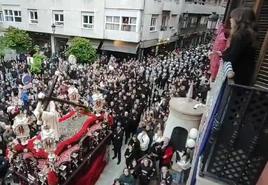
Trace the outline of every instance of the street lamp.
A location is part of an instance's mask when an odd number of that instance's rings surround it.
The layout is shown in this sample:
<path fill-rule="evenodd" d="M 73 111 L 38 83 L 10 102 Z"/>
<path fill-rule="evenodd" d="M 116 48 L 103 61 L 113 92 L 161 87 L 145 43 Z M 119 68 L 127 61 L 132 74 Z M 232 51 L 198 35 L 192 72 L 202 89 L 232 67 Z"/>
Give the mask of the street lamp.
<path fill-rule="evenodd" d="M 53 35 L 54 34 L 56 29 L 56 27 L 54 23 L 51 25 L 52 31 Z"/>
<path fill-rule="evenodd" d="M 55 40 L 54 36 L 56 29 L 56 27 L 54 23 L 51 25 L 52 30 L 51 39 L 51 48 L 52 56 L 55 52 Z"/>

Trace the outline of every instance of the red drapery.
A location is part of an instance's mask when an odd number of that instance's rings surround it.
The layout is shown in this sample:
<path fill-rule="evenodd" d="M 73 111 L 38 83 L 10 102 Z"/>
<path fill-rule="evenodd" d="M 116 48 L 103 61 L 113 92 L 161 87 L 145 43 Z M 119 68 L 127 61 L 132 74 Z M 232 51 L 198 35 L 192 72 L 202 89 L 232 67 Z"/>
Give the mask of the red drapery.
<path fill-rule="evenodd" d="M 104 150 L 103 152 L 99 154 L 97 158 L 96 158 L 91 166 L 87 172 L 83 174 L 82 175 L 81 173 L 79 178 L 78 176 L 74 182 L 74 185 L 83 185 L 81 184 L 88 185 L 94 185 L 97 181 L 103 170 L 107 162 L 105 157 L 106 155 Z"/>

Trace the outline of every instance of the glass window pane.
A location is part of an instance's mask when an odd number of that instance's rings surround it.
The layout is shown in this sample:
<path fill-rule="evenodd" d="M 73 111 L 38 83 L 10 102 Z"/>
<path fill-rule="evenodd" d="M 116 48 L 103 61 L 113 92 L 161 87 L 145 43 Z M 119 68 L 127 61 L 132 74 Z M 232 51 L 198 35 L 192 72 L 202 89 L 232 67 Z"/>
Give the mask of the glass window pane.
<path fill-rule="evenodd" d="M 89 16 L 89 23 L 92 24 L 93 24 L 93 16 Z"/>
<path fill-rule="evenodd" d="M 129 22 L 129 17 L 122 17 L 122 23 L 124 24 L 128 24 Z"/>
<path fill-rule="evenodd" d="M 136 18 L 132 17 L 131 19 L 130 17 L 130 24 L 136 24 Z"/>
<path fill-rule="evenodd" d="M 33 12 L 35 13 L 35 19 L 38 19 L 38 15 L 37 12 Z"/>
<path fill-rule="evenodd" d="M 15 17 L 15 22 L 21 22 L 21 17 Z"/>
<path fill-rule="evenodd" d="M 60 14 L 60 21 L 64 22 L 62 21 L 64 21 L 64 17 L 63 14 Z"/>
<path fill-rule="evenodd" d="M 112 28 L 112 24 L 106 23 L 106 29 L 111 30 Z"/>
<path fill-rule="evenodd" d="M 120 17 L 116 16 L 115 15 L 113 23 L 114 22 L 115 23 L 119 23 L 120 21 Z"/>
<path fill-rule="evenodd" d="M 14 11 L 14 15 L 17 16 L 18 16 L 18 11 Z"/>
<path fill-rule="evenodd" d="M 88 23 L 88 16 L 83 16 L 83 23 Z"/>
<path fill-rule="evenodd" d="M 13 15 L 13 11 L 11 10 L 9 10 L 9 15 Z"/>
<path fill-rule="evenodd" d="M 114 24 L 114 30 L 119 30 L 119 24 Z"/>
<path fill-rule="evenodd" d="M 106 16 L 106 22 L 112 22 L 112 17 L 110 16 Z"/>
<path fill-rule="evenodd" d="M 132 25 L 130 30 L 133 32 L 136 32 L 136 26 Z"/>

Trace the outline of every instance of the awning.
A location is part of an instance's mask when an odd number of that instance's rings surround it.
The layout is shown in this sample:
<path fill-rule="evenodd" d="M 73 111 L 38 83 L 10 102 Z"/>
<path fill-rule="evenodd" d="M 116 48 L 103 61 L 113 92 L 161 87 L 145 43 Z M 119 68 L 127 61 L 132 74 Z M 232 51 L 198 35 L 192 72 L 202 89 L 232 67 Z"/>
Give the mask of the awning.
<path fill-rule="evenodd" d="M 91 42 L 93 48 L 98 49 L 99 46 L 101 41 L 99 40 L 94 39 L 90 39 L 90 43 Z"/>
<path fill-rule="evenodd" d="M 156 39 L 152 40 L 146 40 L 141 42 L 140 48 L 148 48 L 154 46 L 156 46 L 158 42 L 158 40 Z"/>
<path fill-rule="evenodd" d="M 101 50 L 112 51 L 126 53 L 137 54 L 137 50 L 139 45 L 137 44 L 139 43 L 132 43 L 121 41 L 104 41 L 102 45 Z"/>

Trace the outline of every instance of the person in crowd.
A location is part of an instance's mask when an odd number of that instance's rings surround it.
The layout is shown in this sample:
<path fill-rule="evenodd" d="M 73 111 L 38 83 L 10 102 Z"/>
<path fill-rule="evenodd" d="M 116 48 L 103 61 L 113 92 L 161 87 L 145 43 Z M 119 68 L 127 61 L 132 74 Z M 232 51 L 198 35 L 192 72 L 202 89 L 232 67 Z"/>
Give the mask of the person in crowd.
<path fill-rule="evenodd" d="M 164 165 L 161 169 L 160 179 L 161 183 L 163 180 L 166 184 L 167 185 L 171 185 L 172 183 L 172 176 L 169 172 L 167 167 L 165 166 Z"/>
<path fill-rule="evenodd" d="M 115 179 L 113 183 L 113 185 L 124 185 L 119 179 Z"/>
<path fill-rule="evenodd" d="M 171 146 L 167 146 L 165 150 L 164 149 L 164 154 L 163 154 L 161 159 L 160 162 L 160 168 L 161 166 L 165 166 L 170 167 L 171 166 L 171 162 L 174 151 L 173 152 L 173 147 Z"/>
<path fill-rule="evenodd" d="M 177 97 L 180 96 L 185 97 L 191 83 L 195 84 L 193 98 L 198 98 L 204 101 L 206 96 L 207 89 L 202 87 L 204 81 L 209 80 L 209 61 L 206 56 L 210 45 L 200 45 L 199 47 L 182 50 L 179 53 L 173 52 L 164 57 L 159 56 L 151 57 L 144 57 L 141 61 L 134 58 L 122 59 L 111 57 L 102 57 L 102 61 L 97 61 L 91 65 L 72 64 L 64 59 L 55 58 L 44 62 L 41 74 L 34 74 L 29 71 L 30 61 L 25 59 L 13 60 L 7 60 L 0 64 L 0 120 L 1 124 L 0 129 L 4 143 L 2 149 L 15 138 L 12 128 L 15 116 L 26 111 L 27 117 L 31 120 L 32 124 L 30 124 L 31 136 L 37 135 L 41 128 L 35 126 L 37 119 L 32 115 L 33 111 L 36 107 L 38 99 L 37 94 L 41 92 L 47 92 L 53 81 L 52 77 L 55 75 L 55 71 L 60 72 L 57 83 L 53 92 L 53 96 L 66 100 L 70 100 L 68 93 L 68 88 L 73 85 L 78 89 L 80 97 L 78 102 L 87 102 L 92 112 L 109 113 L 113 118 L 113 125 L 111 125 L 113 132 L 114 159 L 118 157 L 118 165 L 121 160 L 121 150 L 123 143 L 123 136 L 125 133 L 126 138 L 125 142 L 131 146 L 128 152 L 133 153 L 133 156 L 128 154 L 127 165 L 132 175 L 141 179 L 142 183 L 147 185 L 155 171 L 155 165 L 153 161 L 161 159 L 167 144 L 160 131 L 164 129 L 166 119 L 169 112 L 169 99 L 173 96 Z M 56 103 L 56 109 L 61 116 L 71 111 L 75 110 L 75 107 L 68 105 Z M 98 111 L 94 110 L 95 103 L 96 92 L 103 97 L 104 105 L 102 110 Z M 31 83 L 28 87 L 22 83 L 22 75 L 29 74 L 32 78 Z M 98 131 L 94 133 L 94 142 L 100 138 L 104 138 L 106 131 Z M 139 163 L 139 158 L 144 156 L 148 151 L 152 154 L 150 159 L 146 159 Z M 103 125 L 102 129 L 106 130 Z M 147 170 L 147 174 L 143 173 Z"/>
<path fill-rule="evenodd" d="M 121 182 L 125 185 L 135 185 L 135 180 L 134 178 L 130 173 L 128 168 L 125 168 L 123 171 L 123 173 L 120 177 L 119 179 L 120 181 Z"/>
<path fill-rule="evenodd" d="M 178 184 L 182 184 L 185 183 L 188 178 L 187 176 L 191 165 L 191 160 L 190 155 L 187 151 L 186 149 L 181 151 L 177 150 L 174 152 L 173 159 L 174 163 L 172 165 L 172 169 L 176 172 L 175 175 L 175 180 Z"/>
<path fill-rule="evenodd" d="M 134 136 L 130 139 L 129 144 L 130 145 L 132 146 L 133 154 L 134 159 L 135 159 L 137 160 L 140 155 L 140 143 L 138 139 L 137 140 L 137 135 L 132 135 Z"/>
<path fill-rule="evenodd" d="M 138 134 L 137 139 L 138 139 L 140 143 L 140 147 L 142 155 L 145 155 L 147 152 L 149 148 L 150 140 L 150 139 L 145 129 L 144 128 L 141 132 L 141 133 Z"/>
<path fill-rule="evenodd" d="M 133 159 L 131 163 L 128 167 L 130 174 L 136 179 L 137 179 L 139 170 L 139 166 L 140 167 L 137 162 L 136 159 Z"/>
<path fill-rule="evenodd" d="M 128 167 L 131 163 L 135 157 L 135 155 L 132 145 L 129 144 L 125 152 L 124 157 L 125 155 L 126 166 Z"/>
<path fill-rule="evenodd" d="M 121 149 L 123 142 L 122 144 L 123 140 L 123 131 L 121 127 L 121 126 L 118 125 L 115 132 L 114 131 L 113 138 L 114 154 L 113 159 L 118 158 L 118 160 L 117 164 L 120 164 L 121 160 Z"/>
<path fill-rule="evenodd" d="M 150 183 L 151 179 L 153 176 L 155 172 L 155 168 L 153 167 L 153 163 L 149 158 L 145 157 L 141 162 L 140 166 L 139 175 L 140 185 L 148 185 Z"/>

